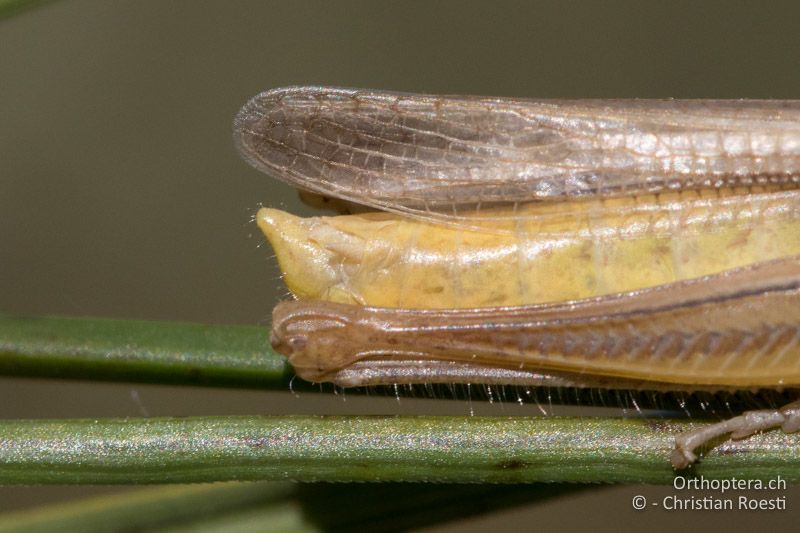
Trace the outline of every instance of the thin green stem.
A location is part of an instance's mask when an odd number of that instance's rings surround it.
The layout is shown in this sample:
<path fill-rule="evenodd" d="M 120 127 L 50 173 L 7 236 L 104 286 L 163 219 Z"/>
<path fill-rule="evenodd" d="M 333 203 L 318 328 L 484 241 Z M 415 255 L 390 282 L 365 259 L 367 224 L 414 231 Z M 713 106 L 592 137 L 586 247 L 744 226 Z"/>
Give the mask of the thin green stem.
<path fill-rule="evenodd" d="M 199 522 L 257 506 L 263 510 L 283 510 L 287 508 L 287 502 L 296 490 L 296 485 L 287 483 L 269 484 L 237 483 L 225 483 L 157 487 L 119 494 L 90 498 L 0 515 L 0 532 L 24 531 L 29 533 L 58 531 L 64 533 L 75 531 L 136 531 L 157 527 Z M 297 510 L 289 507 L 293 514 L 300 516 Z"/>
<path fill-rule="evenodd" d="M 54 0 L 0 0 L 0 20 L 7 18 L 26 10 L 34 7 L 52 2 Z"/>
<path fill-rule="evenodd" d="M 224 417 L 39 421 L 0 421 L 0 483 L 152 483 L 233 480 L 501 482 L 508 483 L 541 481 L 670 483 L 675 475 L 669 461 L 674 433 L 696 427 L 696 423 L 631 419 L 491 417 Z M 800 436 L 774 431 L 751 438 L 719 445 L 692 472 L 709 477 L 783 478 L 789 481 L 800 480 Z"/>
<path fill-rule="evenodd" d="M 271 350 L 267 328 L 252 326 L 206 325 L 182 323 L 84 318 L 42 318 L 0 316 L 0 375 L 89 379 L 268 388 L 286 390 L 292 373 L 285 359 Z"/>

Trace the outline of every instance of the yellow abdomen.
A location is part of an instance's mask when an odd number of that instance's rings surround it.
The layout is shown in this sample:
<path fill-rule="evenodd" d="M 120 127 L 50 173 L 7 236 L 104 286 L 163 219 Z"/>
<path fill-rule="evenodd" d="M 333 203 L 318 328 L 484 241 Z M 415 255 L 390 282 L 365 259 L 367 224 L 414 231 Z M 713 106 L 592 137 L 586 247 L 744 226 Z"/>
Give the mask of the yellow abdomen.
<path fill-rule="evenodd" d="M 714 190 L 547 204 L 528 204 L 515 210 L 487 210 L 462 218 L 457 225 L 442 225 L 388 213 L 372 213 L 332 217 L 301 218 L 273 209 L 261 209 L 256 220 L 275 250 L 288 287 L 297 297 L 376 306 L 415 308 L 456 308 L 510 306 L 578 299 L 633 290 L 703 276 L 757 262 L 800 253 L 800 191 Z"/>

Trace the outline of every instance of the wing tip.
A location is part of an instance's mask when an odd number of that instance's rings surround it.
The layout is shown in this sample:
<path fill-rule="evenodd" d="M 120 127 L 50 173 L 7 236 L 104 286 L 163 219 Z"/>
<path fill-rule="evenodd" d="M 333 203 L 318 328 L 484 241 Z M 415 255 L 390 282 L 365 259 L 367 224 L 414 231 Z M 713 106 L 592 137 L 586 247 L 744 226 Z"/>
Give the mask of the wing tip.
<path fill-rule="evenodd" d="M 244 127 L 252 123 L 254 117 L 263 117 L 274 110 L 284 108 L 283 103 L 287 98 L 296 97 L 298 101 L 318 100 L 334 96 L 343 97 L 352 97 L 359 93 L 359 89 L 306 85 L 280 87 L 266 90 L 250 98 L 235 116 L 233 124 L 234 132 L 241 132 Z"/>
<path fill-rule="evenodd" d="M 246 162 L 260 171 L 281 174 L 282 162 L 288 151 L 280 149 L 281 136 L 286 133 L 280 126 L 278 119 L 284 120 L 309 115 L 311 110 L 319 107 L 324 100 L 352 98 L 359 94 L 359 89 L 318 86 L 310 85 L 306 86 L 299 85 L 274 88 L 262 92 L 249 99 L 235 116 L 233 123 L 233 139 L 237 150 Z"/>

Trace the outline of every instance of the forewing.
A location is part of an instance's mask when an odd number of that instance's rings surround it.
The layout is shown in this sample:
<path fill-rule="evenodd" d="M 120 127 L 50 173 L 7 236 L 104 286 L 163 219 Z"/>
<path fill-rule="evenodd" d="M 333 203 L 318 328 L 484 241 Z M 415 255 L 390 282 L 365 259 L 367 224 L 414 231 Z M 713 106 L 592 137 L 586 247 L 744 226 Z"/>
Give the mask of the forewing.
<path fill-rule="evenodd" d="M 605 100 L 541 101 L 498 98 L 435 96 L 321 87 L 300 87 L 266 91 L 246 104 L 235 120 L 235 139 L 242 154 L 253 166 L 300 188 L 379 208 L 448 221 L 458 221 L 466 209 L 490 205 L 689 189 L 733 187 L 766 184 L 793 186 L 800 178 L 800 101 L 712 100 Z"/>

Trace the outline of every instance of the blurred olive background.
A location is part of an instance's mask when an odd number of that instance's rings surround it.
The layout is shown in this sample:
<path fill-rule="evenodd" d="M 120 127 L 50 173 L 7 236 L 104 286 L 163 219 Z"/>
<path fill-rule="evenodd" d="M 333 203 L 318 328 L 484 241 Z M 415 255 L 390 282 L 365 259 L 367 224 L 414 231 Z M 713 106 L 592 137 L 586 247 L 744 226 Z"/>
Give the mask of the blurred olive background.
<path fill-rule="evenodd" d="M 796 2 L 383 2 L 361 1 L 119 2 L 59 0 L 0 21 L 0 312 L 268 325 L 270 309 L 285 293 L 270 251 L 250 219 L 261 203 L 307 213 L 291 189 L 252 169 L 238 158 L 230 138 L 232 117 L 246 100 L 264 89 L 297 84 L 337 85 L 419 92 L 538 97 L 798 98 L 800 83 L 800 10 Z M 7 418 L 133 416 L 268 413 L 385 413 L 414 412 L 468 414 L 466 402 L 240 391 L 1 378 L 0 416 Z M 630 501 L 636 493 L 655 498 L 676 492 L 667 487 L 594 487 L 456 524 L 459 529 L 523 525 L 550 528 L 637 526 L 663 532 L 684 525 L 787 527 L 796 522 L 800 490 L 787 491 L 790 511 L 779 513 L 668 513 L 660 510 L 632 511 Z M 0 488 L 0 510 L 125 488 L 94 487 Z M 512 402 L 474 405 L 478 414 L 535 414 L 538 406 L 519 406 Z"/>

